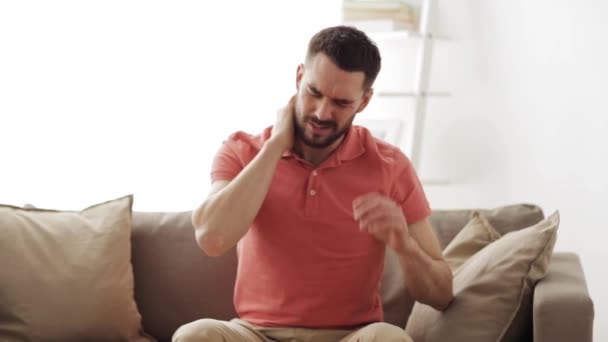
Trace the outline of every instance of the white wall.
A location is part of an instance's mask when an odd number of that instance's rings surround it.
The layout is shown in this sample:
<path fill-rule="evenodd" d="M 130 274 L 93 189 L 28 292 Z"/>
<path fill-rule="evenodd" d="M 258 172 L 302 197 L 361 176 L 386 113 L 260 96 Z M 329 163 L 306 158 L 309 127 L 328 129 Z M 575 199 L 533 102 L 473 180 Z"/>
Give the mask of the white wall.
<path fill-rule="evenodd" d="M 98 2 L 71 0 L 49 1 L 0 1 L 0 198 L 0 202 L 21 205 L 28 202 L 38 206 L 62 209 L 80 209 L 92 204 L 131 193 L 135 195 L 134 209 L 163 211 L 191 209 L 206 196 L 210 181 L 210 163 L 223 139 L 236 130 L 256 132 L 273 123 L 276 111 L 295 91 L 296 66 L 303 61 L 309 37 L 316 31 L 339 20 L 339 0 L 291 1 L 270 0 L 252 1 L 125 1 L 113 0 Z"/>
<path fill-rule="evenodd" d="M 578 252 L 581 257 L 596 311 L 595 341 L 608 341 L 608 329 L 604 323 L 608 320 L 608 279 L 605 274 L 608 253 L 605 248 L 608 234 L 604 216 L 608 202 L 608 106 L 605 83 L 608 78 L 608 47 L 606 43 L 608 3 L 598 0 L 567 1 L 561 0 L 511 1 L 452 0 L 441 1 L 441 15 L 446 21 L 442 28 L 458 42 L 451 55 L 436 58 L 451 58 L 455 68 L 471 71 L 469 76 L 454 81 L 453 99 L 431 103 L 425 138 L 424 160 L 421 170 L 423 176 L 448 180 L 451 184 L 426 186 L 434 207 L 488 207 L 516 202 L 534 202 L 545 208 L 547 214 L 558 208 L 562 217 L 556 249 Z"/>

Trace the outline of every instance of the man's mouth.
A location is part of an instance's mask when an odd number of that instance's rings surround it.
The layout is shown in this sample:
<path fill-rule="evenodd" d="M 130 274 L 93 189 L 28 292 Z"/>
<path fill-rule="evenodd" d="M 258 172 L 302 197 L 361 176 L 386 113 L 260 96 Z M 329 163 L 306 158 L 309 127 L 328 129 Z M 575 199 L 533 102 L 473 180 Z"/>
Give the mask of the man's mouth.
<path fill-rule="evenodd" d="M 332 126 L 330 125 L 321 125 L 317 123 L 310 121 L 308 122 L 309 126 L 311 129 L 313 133 L 324 133 L 332 129 Z"/>

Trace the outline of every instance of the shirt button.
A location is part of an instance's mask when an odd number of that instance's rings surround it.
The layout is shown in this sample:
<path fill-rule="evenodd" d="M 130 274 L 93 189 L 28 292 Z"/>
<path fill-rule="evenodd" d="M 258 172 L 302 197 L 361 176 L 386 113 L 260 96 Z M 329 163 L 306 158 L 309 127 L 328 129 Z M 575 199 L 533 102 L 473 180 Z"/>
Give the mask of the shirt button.
<path fill-rule="evenodd" d="M 315 196 L 316 195 L 316 191 L 313 189 L 312 188 L 309 192 L 310 197 L 311 196 Z"/>
<path fill-rule="evenodd" d="M 317 176 L 318 172 L 315 170 L 313 170 L 312 174 L 313 176 Z"/>

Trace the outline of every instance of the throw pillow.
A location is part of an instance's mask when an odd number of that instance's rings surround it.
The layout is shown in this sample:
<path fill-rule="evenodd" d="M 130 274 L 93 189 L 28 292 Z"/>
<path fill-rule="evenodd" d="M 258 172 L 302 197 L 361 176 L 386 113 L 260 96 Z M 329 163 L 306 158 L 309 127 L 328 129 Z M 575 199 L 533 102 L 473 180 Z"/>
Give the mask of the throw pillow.
<path fill-rule="evenodd" d="M 472 256 L 492 242 L 500 238 L 500 234 L 496 231 L 484 216 L 475 210 L 471 215 L 471 219 L 469 221 L 443 251 L 444 258 L 451 268 L 454 271 Z"/>
<path fill-rule="evenodd" d="M 474 255 L 454 273 L 454 289 L 455 299 L 444 312 L 439 312 L 428 306 L 416 302 L 406 328 L 407 333 L 417 342 L 451 341 L 453 342 L 522 341 L 526 333 L 526 325 L 531 322 L 531 293 L 536 282 L 543 278 L 546 273 L 551 257 L 556 238 L 556 233 L 559 223 L 559 214 L 556 212 L 546 219 L 531 227 L 506 234 Z"/>
<path fill-rule="evenodd" d="M 92 206 L 79 212 L 48 210 L 32 208 L 28 209 L 4 205 L 0 205 L 0 341 L 149 341 L 141 331 L 141 319 L 133 295 L 133 273 L 130 257 L 130 248 L 132 196 L 128 196 Z"/>

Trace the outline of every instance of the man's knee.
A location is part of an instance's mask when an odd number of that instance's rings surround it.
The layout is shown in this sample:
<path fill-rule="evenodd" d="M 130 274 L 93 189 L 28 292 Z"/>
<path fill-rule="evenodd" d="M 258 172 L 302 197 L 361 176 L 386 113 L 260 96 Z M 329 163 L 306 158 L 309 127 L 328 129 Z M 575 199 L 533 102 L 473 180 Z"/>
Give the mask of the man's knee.
<path fill-rule="evenodd" d="M 369 325 L 362 329 L 362 335 L 360 341 L 363 342 L 379 342 L 383 341 L 390 342 L 411 342 L 413 341 L 407 334 L 404 330 L 394 325 L 386 323 L 374 323 Z"/>
<path fill-rule="evenodd" d="M 172 342 L 184 342 L 215 341 L 219 342 L 224 341 L 223 330 L 224 322 L 212 319 L 202 319 L 186 324 L 177 329 L 172 338 Z"/>

